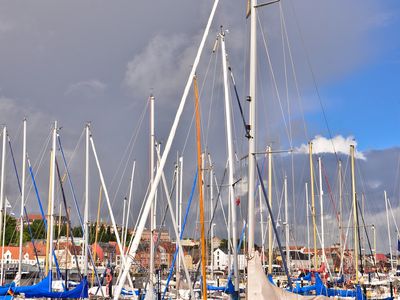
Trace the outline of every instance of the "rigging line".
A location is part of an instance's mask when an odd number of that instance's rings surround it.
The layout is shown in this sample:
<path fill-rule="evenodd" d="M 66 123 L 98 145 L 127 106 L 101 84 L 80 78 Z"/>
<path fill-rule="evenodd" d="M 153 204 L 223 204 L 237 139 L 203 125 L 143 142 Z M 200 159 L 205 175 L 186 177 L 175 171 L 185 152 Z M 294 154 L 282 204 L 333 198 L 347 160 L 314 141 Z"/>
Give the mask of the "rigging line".
<path fill-rule="evenodd" d="M 355 223 L 354 226 L 357 226 L 358 241 L 358 245 L 359 249 L 358 250 L 360 254 L 360 271 L 363 276 L 364 273 L 363 262 L 363 258 L 361 242 L 361 238 L 359 220 L 359 215 L 357 212 L 360 208 L 359 207 L 359 201 L 356 193 L 356 225 Z M 358 271 L 357 269 L 356 272 Z"/>
<path fill-rule="evenodd" d="M 282 5 L 279 0 L 280 15 L 281 31 L 282 47 L 284 66 L 285 85 L 286 91 L 286 98 L 287 112 L 289 128 L 289 136 L 291 145 L 293 145 L 293 131 L 292 126 L 291 107 L 289 99 L 289 91 L 288 80 L 286 54 L 285 48 L 284 29 L 284 20 L 282 14 Z M 296 208 L 295 185 L 295 176 L 294 171 L 295 173 L 294 162 L 294 153 L 292 152 L 290 156 L 291 158 L 291 185 L 292 191 L 293 213 L 293 223 L 297 225 L 297 218 L 296 214 L 297 210 Z M 297 227 L 293 229 L 295 231 Z"/>
<path fill-rule="evenodd" d="M 287 31 L 285 16 L 284 11 L 283 11 L 281 2 L 279 2 L 279 5 L 281 17 L 283 21 L 283 27 L 286 39 L 286 42 L 289 56 L 291 64 L 292 73 L 295 85 L 297 96 L 297 100 L 299 104 L 300 109 L 304 128 L 305 135 L 308 140 L 309 138 L 307 129 L 307 125 L 305 120 L 304 111 L 301 94 L 300 91 L 297 77 L 295 69 L 295 66 L 292 54 L 291 47 Z"/>
<path fill-rule="evenodd" d="M 289 272 L 286 259 L 283 253 L 283 249 L 281 243 L 275 222 L 273 214 L 266 191 L 264 184 L 262 180 L 262 177 L 259 166 L 257 160 L 256 162 L 256 166 L 259 179 L 262 190 L 264 197 L 265 202 L 266 202 L 269 213 L 269 215 L 271 219 L 275 235 L 281 255 L 282 261 L 287 278 L 288 282 L 288 286 L 291 286 L 292 284 L 291 278 Z"/>
<path fill-rule="evenodd" d="M 393 220 L 393 221 L 395 225 L 397 234 L 397 238 L 399 238 L 399 229 L 394 215 L 393 210 L 391 205 L 390 200 L 391 199 L 387 198 L 389 206 Z"/>
<path fill-rule="evenodd" d="M 232 69 L 231 65 L 230 64 L 228 60 L 229 65 L 228 68 L 228 72 L 229 70 L 232 85 L 234 89 L 235 98 L 236 98 L 240 113 L 244 128 L 245 132 L 246 132 L 245 136 L 246 138 L 250 138 L 250 128 L 246 121 L 243 110 L 238 93 L 238 92 Z"/>
<path fill-rule="evenodd" d="M 332 132 L 329 125 L 325 109 L 322 100 L 314 71 L 312 67 L 310 59 L 309 54 L 305 45 L 305 41 L 302 32 L 293 4 L 290 2 L 291 3 L 291 7 L 294 15 L 295 23 L 296 23 L 300 38 L 303 48 L 305 52 L 306 60 L 308 66 L 310 70 L 311 75 L 316 92 L 319 102 L 323 116 L 324 120 L 329 136 L 334 152 L 337 161 L 339 160 L 337 152 L 333 141 L 333 137 Z"/>
<path fill-rule="evenodd" d="M 62 198 L 64 206 L 66 213 L 67 220 L 69 227 L 71 239 L 73 247 L 72 248 L 74 253 L 74 257 L 76 265 L 80 278 L 81 281 L 82 279 L 82 275 L 79 267 L 77 254 L 76 252 L 74 240 L 72 230 L 72 225 L 70 220 L 70 216 L 68 211 L 68 207 L 67 207 L 65 194 L 62 181 L 62 178 L 60 174 L 59 166 L 57 160 L 55 160 L 56 165 L 56 169 L 60 186 L 61 190 Z M 68 242 L 66 247 L 68 248 Z"/>
<path fill-rule="evenodd" d="M 217 186 L 217 194 L 216 198 L 220 199 L 221 197 L 222 186 L 225 180 L 226 175 L 227 173 L 227 169 L 228 161 L 227 161 L 220 183 L 219 187 L 218 185 L 216 177 L 215 180 L 216 184 L 217 182 L 216 188 Z M 213 221 L 215 216 L 216 209 L 218 205 L 218 201 L 215 201 L 215 204 L 214 204 L 212 216 L 210 222 L 209 228 L 208 228 L 206 237 L 208 240 L 212 226 Z M 198 277 L 200 273 L 200 270 L 201 264 L 199 263 L 196 270 L 193 282 L 193 289 L 195 288 L 195 284 Z M 226 223 L 226 218 L 225 221 Z"/>
<path fill-rule="evenodd" d="M 182 229 L 180 230 L 180 234 L 179 239 L 182 240 L 185 227 L 186 227 L 187 220 L 189 213 L 190 208 L 196 188 L 196 185 L 198 172 L 196 171 L 195 175 L 194 180 L 186 209 L 183 221 Z M 165 295 L 168 288 L 171 277 L 175 267 L 175 264 L 178 253 L 178 245 L 177 243 L 176 248 L 176 249 L 174 253 L 173 260 L 171 263 L 170 270 L 162 297 L 163 300 L 165 299 Z M 176 270 L 176 272 L 180 272 L 180 270 Z"/>
<path fill-rule="evenodd" d="M 375 256 L 372 250 L 370 239 L 368 234 L 367 229 L 365 222 L 363 213 L 362 213 L 361 209 L 357 204 L 359 213 L 361 216 L 363 225 L 365 232 L 365 236 L 366 234 L 367 241 L 371 256 L 372 256 L 373 262 L 373 264 L 376 268 L 376 263 Z M 375 272 L 377 275 L 380 280 L 380 278 L 379 274 L 377 270 L 375 270 Z M 376 252 L 376 249 L 375 250 Z"/>
<path fill-rule="evenodd" d="M 150 101 L 146 101 L 146 103 L 137 124 L 136 129 L 129 142 L 122 156 L 119 164 L 111 182 L 110 189 L 112 188 L 123 162 L 128 162 L 131 158 L 138 136 L 140 130 L 146 113 L 148 108 L 149 104 Z M 125 174 L 129 164 L 125 163 L 124 166 L 121 176 L 119 181 L 112 201 L 112 205 L 115 203 L 117 196 L 123 180 Z M 129 149 L 130 149 L 127 159 L 125 159 Z"/>
<path fill-rule="evenodd" d="M 146 201 L 142 201 L 141 207 L 139 211 L 139 213 L 137 217 L 133 232 L 136 232 L 138 224 L 140 220 L 140 217 L 142 213 L 145 202 Z M 151 182 L 149 181 L 146 192 L 144 196 L 144 199 L 146 199 L 149 192 L 151 186 Z M 130 240 L 129 244 L 128 249 L 130 249 L 133 241 L 134 235 L 135 234 L 132 234 Z M 128 253 L 129 253 L 129 251 L 125 252 Z"/>
<path fill-rule="evenodd" d="M 284 34 L 283 23 L 282 14 L 280 14 L 280 20 L 282 48 L 283 55 L 284 73 L 285 80 L 286 100 L 287 112 L 288 120 L 289 138 L 292 146 L 293 142 L 292 126 L 291 117 L 291 108 L 289 98 L 288 76 L 287 71 L 287 63 L 286 58 L 285 43 Z M 281 4 L 279 0 L 279 5 L 281 10 Z"/>
<path fill-rule="evenodd" d="M 39 153 L 39 158 L 37 158 L 33 165 L 33 166 L 36 170 L 36 171 L 33 176 L 37 176 L 38 173 L 40 168 L 41 168 L 46 151 L 47 148 L 50 142 L 52 135 L 51 130 L 47 138 L 43 144 L 42 148 Z M 33 182 L 30 182 L 27 191 L 26 204 L 29 202 L 30 196 L 31 191 L 34 186 Z M 26 155 L 27 159 L 28 161 L 29 159 L 28 150 Z"/>
<path fill-rule="evenodd" d="M 42 271 L 40 265 L 36 245 L 35 247 L 35 243 L 32 231 L 30 224 L 29 217 L 25 204 L 26 203 L 23 203 L 23 207 L 26 220 L 29 234 L 30 236 L 32 245 L 34 249 L 34 252 L 39 271 L 40 275 Z M 8 141 L 13 164 L 17 182 L 21 196 L 22 198 L 22 190 L 19 176 L 17 168 L 13 150 L 10 137 L 8 135 Z M 25 155 L 23 159 L 26 159 Z"/>
<path fill-rule="evenodd" d="M 333 198 L 332 191 L 330 185 L 322 159 L 321 158 L 321 163 L 323 176 L 325 180 L 327 186 L 329 197 L 331 201 L 331 203 L 333 207 L 333 211 L 335 215 L 337 223 L 340 227 L 340 221 L 339 214 L 338 214 L 336 205 Z"/>
<path fill-rule="evenodd" d="M 215 55 L 215 59 L 213 77 L 211 91 L 211 93 L 208 117 L 207 122 L 207 126 L 206 137 L 205 142 L 207 146 L 208 142 L 208 136 L 209 132 L 208 128 L 210 127 L 211 117 L 211 112 L 214 100 L 214 93 L 216 78 L 216 69 L 219 55 Z M 218 49 L 219 43 L 216 43 L 215 52 L 219 50 Z"/>
<path fill-rule="evenodd" d="M 167 202 L 164 210 L 162 220 L 157 229 L 153 230 L 156 234 L 156 240 L 154 244 L 154 253 L 156 253 L 159 246 L 161 242 L 160 234 L 162 229 L 165 225 L 166 218 L 168 210 L 169 210 L 169 206 L 168 202 Z M 174 176 L 173 185 L 170 190 L 169 193 L 169 197 L 173 195 L 176 185 L 177 180 L 177 176 Z M 150 281 L 151 274 L 149 272 L 148 274 L 144 290 L 147 290 L 147 286 Z M 152 233 L 150 238 L 154 238 Z M 168 193 L 168 191 L 164 191 L 164 192 Z M 157 158 L 160 159 L 160 158 L 161 157 Z"/>
<path fill-rule="evenodd" d="M 206 131 L 202 128 L 203 132 L 205 132 L 205 137 L 203 136 L 206 146 L 208 143 L 208 137 L 210 125 L 211 113 L 211 109 L 213 101 L 213 97 L 215 82 L 215 75 L 218 58 L 218 55 L 213 55 L 216 51 L 213 50 L 209 60 L 204 78 L 202 85 L 200 89 L 200 95 L 202 94 L 206 81 L 213 57 L 215 57 L 214 70 L 214 74 L 212 83 L 211 98 L 208 114 L 208 118 L 207 122 Z M 218 43 L 216 40 L 216 50 L 218 47 Z"/>
<path fill-rule="evenodd" d="M 85 129 L 83 129 L 77 143 L 76 144 L 72 153 L 67 163 L 69 165 L 71 165 L 72 161 L 73 160 L 79 146 L 83 138 L 84 132 L 85 134 Z M 65 171 L 62 177 L 63 182 L 65 179 L 66 174 Z"/>
<path fill-rule="evenodd" d="M 263 40 L 264 47 L 266 52 L 267 58 L 269 65 L 273 83 L 276 95 L 279 105 L 283 121 L 285 126 L 285 130 L 288 137 L 289 143 L 291 148 L 293 147 L 292 142 L 291 138 L 290 140 L 290 135 L 285 115 L 283 110 L 282 103 L 276 79 L 274 70 L 273 68 L 271 59 L 265 37 L 264 32 L 262 29 L 262 25 L 258 14 L 257 16 L 258 21 L 261 31 L 261 33 Z"/>
<path fill-rule="evenodd" d="M 195 117 L 195 110 L 192 115 L 192 117 L 190 125 L 187 132 L 182 152 L 182 157 L 185 152 L 187 144 L 194 121 Z M 209 112 L 209 119 L 210 119 L 212 105 L 214 100 L 213 93 L 215 82 L 215 74 L 214 72 L 212 95 Z M 205 84 L 206 78 L 205 78 L 202 83 L 199 93 L 199 101 L 201 97 L 202 96 Z M 208 142 L 208 138 L 209 128 L 210 121 L 208 120 L 207 127 L 207 129 L 205 141 L 206 141 L 205 146 Z M 208 77 L 209 68 L 211 63 L 212 56 L 211 56 L 208 64 L 207 71 L 205 77 Z M 218 57 L 219 56 L 215 56 L 217 57 L 215 62 L 214 71 L 215 73 L 216 71 L 216 65 Z M 204 139 L 203 132 L 202 130 L 202 137 L 204 141 Z M 201 125 L 203 130 L 203 122 Z M 201 111 L 200 109 L 200 113 L 201 115 Z M 207 146 L 205 147 L 207 150 Z"/>

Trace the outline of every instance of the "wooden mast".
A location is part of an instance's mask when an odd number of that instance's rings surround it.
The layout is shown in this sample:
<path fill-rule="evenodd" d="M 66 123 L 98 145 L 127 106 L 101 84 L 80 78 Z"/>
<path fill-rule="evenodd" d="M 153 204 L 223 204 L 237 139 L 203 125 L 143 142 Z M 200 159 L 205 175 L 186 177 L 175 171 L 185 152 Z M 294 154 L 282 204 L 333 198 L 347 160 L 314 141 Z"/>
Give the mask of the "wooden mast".
<path fill-rule="evenodd" d="M 206 271 L 206 247 L 205 240 L 204 217 L 204 199 L 203 201 L 202 163 L 201 154 L 202 156 L 201 147 L 201 137 L 199 101 L 198 89 L 196 77 L 194 75 L 193 82 L 195 101 L 196 127 L 197 154 L 198 170 L 198 183 L 199 197 L 200 219 L 201 246 L 201 253 L 202 275 L 202 289 L 203 299 L 207 300 L 207 294 Z"/>
<path fill-rule="evenodd" d="M 356 198 L 355 177 L 354 155 L 355 148 L 354 150 L 354 145 L 350 145 L 351 165 L 351 187 L 352 197 L 353 207 L 354 229 L 354 265 L 356 277 L 356 282 L 354 283 L 358 284 L 359 280 L 358 269 L 358 242 L 357 221 L 357 207 Z"/>
<path fill-rule="evenodd" d="M 314 170 L 312 156 L 312 144 L 310 141 L 309 146 L 309 157 L 310 173 L 310 177 L 311 197 L 311 208 L 313 227 L 313 232 L 314 252 L 314 268 L 318 268 L 317 246 L 317 242 L 316 221 L 315 202 L 314 181 Z"/>

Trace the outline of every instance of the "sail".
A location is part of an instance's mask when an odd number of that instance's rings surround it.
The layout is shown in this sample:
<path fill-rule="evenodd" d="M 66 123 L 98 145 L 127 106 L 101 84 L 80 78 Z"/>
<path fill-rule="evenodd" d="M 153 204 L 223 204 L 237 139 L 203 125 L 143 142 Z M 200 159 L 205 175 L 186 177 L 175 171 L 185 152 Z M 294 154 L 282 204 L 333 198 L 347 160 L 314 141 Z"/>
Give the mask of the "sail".
<path fill-rule="evenodd" d="M 267 278 L 264 273 L 261 263 L 260 257 L 257 251 L 252 259 L 248 261 L 248 278 L 247 295 L 247 299 L 252 300 L 258 300 L 262 299 L 269 300 L 279 300 L 283 299 L 288 300 L 319 300 L 328 299 L 328 297 L 322 296 L 304 296 L 289 292 L 278 287 L 273 285 Z"/>

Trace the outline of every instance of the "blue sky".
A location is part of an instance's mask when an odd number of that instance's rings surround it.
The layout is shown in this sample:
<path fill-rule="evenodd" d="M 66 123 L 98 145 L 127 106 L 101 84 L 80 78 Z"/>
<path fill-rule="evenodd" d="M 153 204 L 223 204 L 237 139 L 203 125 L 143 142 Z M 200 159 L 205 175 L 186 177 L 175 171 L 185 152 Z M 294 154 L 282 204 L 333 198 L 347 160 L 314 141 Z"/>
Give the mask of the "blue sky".
<path fill-rule="evenodd" d="M 399 33 L 400 23 L 400 5 L 398 1 L 384 1 L 383 4 L 390 13 L 390 17 L 386 25 L 377 29 L 372 35 L 371 43 L 379 43 L 378 51 L 367 61 L 362 65 L 337 79 L 323 85 L 320 90 L 327 113 L 328 121 L 333 134 L 353 135 L 357 138 L 361 150 L 381 149 L 400 146 L 399 132 L 400 128 L 400 37 Z"/>

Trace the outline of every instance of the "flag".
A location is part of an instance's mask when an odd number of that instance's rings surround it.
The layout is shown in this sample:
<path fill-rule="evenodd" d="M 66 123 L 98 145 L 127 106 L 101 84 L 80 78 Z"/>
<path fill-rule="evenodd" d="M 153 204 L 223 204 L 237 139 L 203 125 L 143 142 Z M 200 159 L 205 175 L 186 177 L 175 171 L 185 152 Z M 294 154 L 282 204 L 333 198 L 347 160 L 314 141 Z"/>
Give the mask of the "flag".
<path fill-rule="evenodd" d="M 240 197 L 236 198 L 235 202 L 236 206 L 239 206 L 240 204 L 240 198 L 238 198 Z"/>

